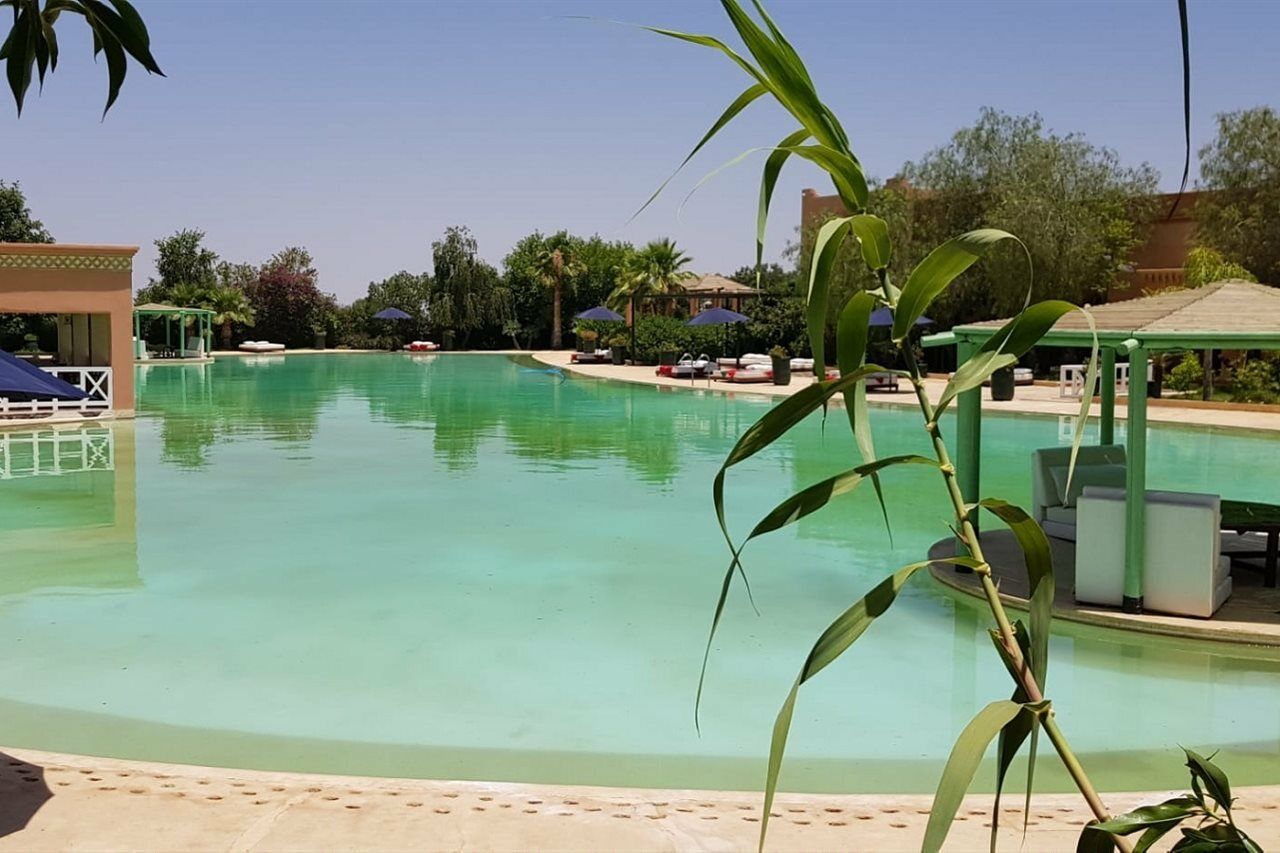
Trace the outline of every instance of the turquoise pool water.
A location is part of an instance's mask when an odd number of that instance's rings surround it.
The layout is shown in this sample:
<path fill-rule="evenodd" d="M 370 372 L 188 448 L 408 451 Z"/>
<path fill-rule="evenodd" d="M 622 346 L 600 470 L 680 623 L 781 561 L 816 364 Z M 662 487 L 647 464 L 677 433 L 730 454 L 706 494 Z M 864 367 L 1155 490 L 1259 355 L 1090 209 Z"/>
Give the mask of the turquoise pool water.
<path fill-rule="evenodd" d="M 367 774 L 680 787 L 759 788 L 774 714 L 810 644 L 831 618 L 888 571 L 918 558 L 945 530 L 946 504 L 928 471 L 894 471 L 885 478 L 896 537 L 889 545 L 871 493 L 846 496 L 821 514 L 754 544 L 745 554 L 761 616 L 735 591 L 711 661 L 700 737 L 691 716 L 699 662 L 726 553 L 709 505 L 710 481 L 730 443 L 770 405 L 760 400 L 549 376 L 502 356 L 333 356 L 220 360 L 209 366 L 154 366 L 140 372 L 138 420 L 61 434 L 58 469 L 46 434 L 37 466 L 28 433 L 8 437 L 9 479 L 0 481 L 0 744 L 172 761 Z M 976 603 L 955 600 L 919 576 L 888 616 L 801 694 L 783 779 L 786 788 L 840 791 L 930 791 L 955 736 L 979 706 L 1009 693 Z M 1054 640 L 1049 687 L 1068 733 L 1103 786 L 1152 788 L 1185 784 L 1177 744 L 1217 748 L 1236 782 L 1280 782 L 1280 655 L 1106 633 L 1063 624 Z M 1277 439 L 1223 431 L 1154 427 L 1149 475 L 1154 487 L 1220 490 L 1234 497 L 1274 499 L 1280 468 Z M 854 451 L 841 423 L 812 420 L 730 475 L 728 512 L 740 532 L 786 494 L 848 465 Z M 1030 449 L 1063 441 L 1055 419 L 991 416 L 985 420 L 985 492 L 1027 501 Z M 875 409 L 880 452 L 924 450 L 924 435 L 911 411 Z M 1066 787 L 1046 759 L 1036 773 L 1047 789 Z"/>

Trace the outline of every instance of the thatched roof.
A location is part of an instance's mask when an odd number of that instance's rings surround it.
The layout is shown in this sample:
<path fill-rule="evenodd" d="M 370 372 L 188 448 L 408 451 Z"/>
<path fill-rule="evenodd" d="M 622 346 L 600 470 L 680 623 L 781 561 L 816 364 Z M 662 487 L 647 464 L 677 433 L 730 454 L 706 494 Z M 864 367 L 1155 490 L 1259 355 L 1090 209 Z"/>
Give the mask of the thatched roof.
<path fill-rule="evenodd" d="M 1238 344 L 1238 348 L 1280 348 L 1280 288 L 1239 280 L 1225 280 L 1193 289 L 1172 291 L 1088 308 L 1101 339 L 1131 338 L 1153 345 L 1163 342 L 1207 341 L 1211 339 Z M 1077 311 L 1061 318 L 1046 337 L 1045 343 L 1076 344 L 1089 328 L 1086 318 Z M 1007 321 L 1002 320 L 963 325 L 953 330 L 957 335 L 984 337 Z"/>
<path fill-rule="evenodd" d="M 695 279 L 691 279 L 683 284 L 684 291 L 691 294 L 712 293 L 726 293 L 731 294 L 754 295 L 760 292 L 755 288 L 717 274 L 704 274 Z"/>

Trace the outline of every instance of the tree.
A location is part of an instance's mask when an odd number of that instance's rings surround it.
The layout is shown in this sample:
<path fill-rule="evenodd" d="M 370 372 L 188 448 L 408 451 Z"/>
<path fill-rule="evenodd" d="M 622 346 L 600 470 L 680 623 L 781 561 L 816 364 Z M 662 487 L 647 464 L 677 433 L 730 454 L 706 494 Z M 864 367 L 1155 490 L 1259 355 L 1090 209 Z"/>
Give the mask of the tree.
<path fill-rule="evenodd" d="M 12 6 L 13 20 L 8 36 L 0 50 L 0 58 L 7 61 L 7 75 L 19 116 L 33 76 L 43 88 L 46 73 L 56 70 L 59 53 L 54 27 L 62 15 L 80 15 L 92 32 L 95 58 L 99 53 L 105 54 L 109 85 L 104 117 L 115 101 L 128 71 L 127 57 L 131 57 L 150 73 L 165 76 L 151 54 L 149 33 L 142 18 L 127 0 L 107 0 L 111 7 L 94 0 L 45 0 L 42 7 L 41 0 L 5 0 L 1 5 Z"/>
<path fill-rule="evenodd" d="M 629 302 L 649 297 L 667 295 L 682 292 L 684 282 L 694 277 L 694 272 L 684 269 L 693 259 L 683 253 L 671 239 L 661 238 L 650 242 L 634 254 L 621 273 L 619 283 L 610 297 L 609 302 L 618 311 Z"/>
<path fill-rule="evenodd" d="M 1228 260 L 1217 250 L 1207 247 L 1196 247 L 1189 252 L 1184 267 L 1184 287 L 1195 288 L 1211 283 L 1231 279 L 1240 279 L 1256 282 L 1256 277 L 1242 265 Z"/>
<path fill-rule="evenodd" d="M 1196 205 L 1197 235 L 1200 242 L 1239 262 L 1268 284 L 1280 284 L 1280 116 L 1270 106 L 1219 114 L 1216 138 L 1199 151 L 1202 188 L 1211 191 L 1201 195 Z"/>
<path fill-rule="evenodd" d="M 259 271 L 256 279 L 244 289 L 255 316 L 255 326 L 262 337 L 294 347 L 310 345 L 319 331 L 326 331 L 331 324 L 337 307 L 334 297 L 319 290 L 312 258 L 305 248 L 290 247 L 274 255 Z"/>
<path fill-rule="evenodd" d="M 156 240 L 155 244 L 158 253 L 156 263 L 157 277 L 151 278 L 148 286 L 139 291 L 137 298 L 138 303 L 175 301 L 175 289 L 182 285 L 203 289 L 211 288 L 217 281 L 218 255 L 202 245 L 206 233 L 201 230 L 189 228 L 177 231 L 168 237 Z M 185 296 L 191 298 L 189 291 Z"/>
<path fill-rule="evenodd" d="M 798 273 L 795 269 L 788 270 L 776 263 L 769 263 L 760 267 L 757 280 L 757 268 L 753 266 L 741 267 L 728 277 L 734 281 L 753 287 L 758 287 L 766 293 L 791 295 L 797 293 Z"/>
<path fill-rule="evenodd" d="M 1122 165 L 1113 151 L 1095 146 L 1077 134 L 1060 135 L 1046 130 L 1040 115 L 1010 116 L 987 107 L 974 125 L 956 132 L 949 143 L 904 166 L 905 187 L 892 184 L 880 188 L 880 197 L 898 203 L 886 205 L 883 216 L 893 228 L 904 218 L 908 224 L 895 240 L 894 271 L 900 278 L 934 246 L 953 234 L 981 227 L 996 227 L 1018 234 L 1031 260 L 1015 245 L 998 252 L 932 306 L 931 315 L 944 329 L 953 323 L 1010 316 L 1024 307 L 1029 279 L 1033 285 L 1032 299 L 1051 297 L 1079 303 L 1100 303 L 1123 270 L 1125 259 L 1142 240 L 1152 215 L 1157 175 L 1147 164 L 1132 169 Z"/>
<path fill-rule="evenodd" d="M 9 184 L 0 179 L 0 241 L 26 243 L 50 243 L 54 242 L 42 222 L 33 218 L 25 196 L 17 182 Z"/>
<path fill-rule="evenodd" d="M 510 296 L 502 286 L 496 269 L 479 258 L 477 241 L 465 226 L 448 227 L 443 238 L 433 243 L 434 278 L 432 282 L 430 303 L 431 321 L 436 328 L 457 333 L 464 344 L 473 333 L 487 329 L 501 330 L 510 318 Z"/>
<path fill-rule="evenodd" d="M 561 231 L 549 238 L 535 260 L 538 275 L 542 285 L 552 291 L 552 321 L 551 344 L 554 350 L 562 347 L 562 297 L 566 283 L 572 288 L 575 278 L 585 272 L 585 267 L 577 258 L 574 242 L 565 231 Z"/>
<path fill-rule="evenodd" d="M 231 349 L 234 325 L 253 326 L 255 321 L 254 309 L 244 291 L 238 287 L 220 286 L 208 291 L 206 300 L 203 306 L 214 312 L 213 323 L 221 327 L 221 333 L 223 349 Z"/>

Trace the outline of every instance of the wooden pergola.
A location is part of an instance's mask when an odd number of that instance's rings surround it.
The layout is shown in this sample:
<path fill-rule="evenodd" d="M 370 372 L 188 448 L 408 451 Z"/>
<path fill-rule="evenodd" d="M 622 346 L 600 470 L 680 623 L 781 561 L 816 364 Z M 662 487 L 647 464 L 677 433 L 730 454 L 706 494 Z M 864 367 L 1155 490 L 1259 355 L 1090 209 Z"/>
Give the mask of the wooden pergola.
<path fill-rule="evenodd" d="M 1125 572 L 1123 607 L 1128 612 L 1142 612 L 1145 547 L 1146 439 L 1147 401 L 1145 381 L 1152 352 L 1232 350 L 1280 350 L 1280 288 L 1230 279 L 1189 290 L 1172 291 L 1090 308 L 1100 349 L 1100 445 L 1114 444 L 1117 356 L 1128 356 L 1131 385 L 1127 398 Z M 957 473 L 965 502 L 980 500 L 981 389 L 962 393 L 957 400 Z M 1007 321 L 990 321 L 955 327 L 949 332 L 923 338 L 925 347 L 956 344 L 958 363 L 963 363 Z M 1094 339 L 1085 316 L 1074 311 L 1060 319 L 1037 346 L 1091 348 Z"/>

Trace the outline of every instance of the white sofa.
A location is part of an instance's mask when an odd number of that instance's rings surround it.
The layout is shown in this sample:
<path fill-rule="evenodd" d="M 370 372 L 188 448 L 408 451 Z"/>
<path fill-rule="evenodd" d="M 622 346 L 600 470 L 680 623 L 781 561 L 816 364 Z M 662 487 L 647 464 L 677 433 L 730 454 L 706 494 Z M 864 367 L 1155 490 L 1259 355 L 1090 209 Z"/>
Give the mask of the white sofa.
<path fill-rule="evenodd" d="M 1143 574 L 1143 607 L 1148 610 L 1205 618 L 1210 618 L 1231 594 L 1230 560 L 1220 554 L 1220 498 L 1215 495 L 1175 492 L 1147 491 L 1145 503 L 1145 558 Z M 1121 606 L 1123 597 L 1125 550 L 1125 489 L 1089 486 L 1077 501 L 1078 536 L 1076 548 L 1075 599 L 1081 603 Z"/>
<path fill-rule="evenodd" d="M 1118 445 L 1084 445 L 1079 448 L 1074 475 L 1071 477 L 1070 492 L 1066 492 L 1066 470 L 1070 463 L 1070 447 L 1057 447 L 1034 450 L 1032 457 L 1032 514 L 1048 536 L 1075 541 L 1076 537 L 1076 500 L 1085 487 L 1094 486 L 1122 487 L 1125 458 L 1125 447 Z"/>

